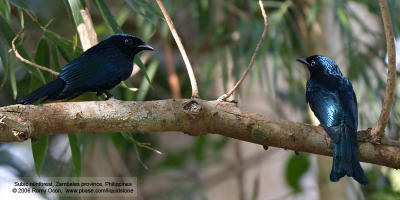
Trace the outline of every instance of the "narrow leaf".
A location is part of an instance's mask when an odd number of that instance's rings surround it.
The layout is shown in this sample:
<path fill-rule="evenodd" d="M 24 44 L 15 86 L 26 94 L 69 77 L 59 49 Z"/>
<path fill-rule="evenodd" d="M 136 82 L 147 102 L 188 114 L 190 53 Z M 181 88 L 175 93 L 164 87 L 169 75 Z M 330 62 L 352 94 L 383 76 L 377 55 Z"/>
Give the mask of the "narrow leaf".
<path fill-rule="evenodd" d="M 152 61 L 149 66 L 147 71 L 149 78 L 149 80 L 142 80 L 137 97 L 136 101 L 143 101 L 145 98 L 150 87 L 150 84 L 154 77 L 159 66 L 157 61 Z"/>
<path fill-rule="evenodd" d="M 9 0 L 10 3 L 19 8 L 24 9 L 30 11 L 32 11 L 30 7 L 29 8 L 29 3 L 25 0 Z"/>
<path fill-rule="evenodd" d="M 82 54 L 84 52 L 83 51 L 80 47 L 76 47 L 74 50 L 74 46 L 73 42 L 67 40 L 58 35 L 50 30 L 44 29 L 44 35 L 57 46 L 61 53 L 61 54 L 68 62 L 76 58 Z"/>
<path fill-rule="evenodd" d="M 123 80 L 120 84 L 120 86 L 124 88 L 134 92 L 138 91 L 138 88 L 134 88 L 128 87 L 124 81 Z"/>
<path fill-rule="evenodd" d="M 35 63 L 36 63 L 43 66 L 49 67 L 50 65 L 50 56 L 49 58 L 50 52 L 47 41 L 46 39 L 42 37 L 40 40 L 36 49 L 36 51 L 34 59 Z"/>
<path fill-rule="evenodd" d="M 10 81 L 13 94 L 13 99 L 15 100 L 17 96 L 17 87 L 15 73 L 15 54 L 11 53 L 10 52 L 10 56 L 8 60 L 9 61 L 8 65 L 9 67 L 10 77 Z"/>
<path fill-rule="evenodd" d="M 19 8 L 18 10 L 18 14 L 21 28 L 23 29 L 24 27 L 24 23 L 25 25 L 24 20 L 24 18 L 23 9 Z"/>
<path fill-rule="evenodd" d="M 11 46 L 12 41 L 16 34 L 13 29 L 9 22 L 2 16 L 0 14 L 0 33 L 5 39 L 8 43 L 9 46 Z M 32 66 L 25 63 L 23 63 L 23 66 L 35 76 L 44 83 L 45 83 L 45 79 L 41 71 L 38 69 Z M 28 60 L 32 60 L 29 55 L 21 44 L 19 40 L 15 43 L 17 49 L 21 56 Z"/>
<path fill-rule="evenodd" d="M 69 6 L 71 10 L 72 15 L 76 26 L 82 23 L 84 23 L 83 20 L 81 13 L 82 12 L 80 11 L 85 9 L 84 5 L 81 0 L 68 0 Z"/>
<path fill-rule="evenodd" d="M 96 6 L 100 12 L 101 16 L 102 16 L 105 23 L 109 29 L 112 33 L 123 33 L 123 31 L 119 26 L 106 5 L 103 0 L 94 0 L 94 2 Z"/>
<path fill-rule="evenodd" d="M 54 43 L 51 47 L 52 57 L 53 64 L 55 71 L 60 71 L 60 67 L 58 53 L 57 46 L 54 45 Z"/>
<path fill-rule="evenodd" d="M 9 73 L 8 70 L 9 69 L 8 62 L 8 54 L 6 50 L 5 51 L 5 47 L 1 41 L 0 42 L 0 46 L 1 44 L 0 51 L 0 55 L 1 61 L 3 72 L 3 78 L 0 87 L 1 89 L 5 84 Z"/>
<path fill-rule="evenodd" d="M 141 16 L 148 21 L 154 24 L 155 22 L 150 18 L 152 17 L 148 15 L 140 10 L 140 7 L 143 7 L 137 4 L 139 4 L 143 5 L 143 3 L 139 3 L 138 1 L 129 0 L 125 0 L 125 1 L 130 8 L 135 12 Z M 162 14 L 158 12 L 158 10 L 154 10 L 157 12 L 153 12 L 157 14 L 154 14 L 161 19 L 164 19 Z"/>
<path fill-rule="evenodd" d="M 0 14 L 8 21 L 6 22 L 10 22 L 10 6 L 8 0 L 0 0 Z"/>
<path fill-rule="evenodd" d="M 161 12 L 152 5 L 145 0 L 137 0 L 136 2 L 142 6 L 146 11 L 147 12 L 148 12 L 160 18 L 160 19 L 164 19 L 164 18 Z M 130 1 L 132 0 L 128 0 Z"/>
<path fill-rule="evenodd" d="M 34 142 L 31 141 L 32 148 L 32 152 L 34 160 L 36 174 L 39 176 L 44 163 L 47 152 L 48 146 L 48 136 L 40 136 L 36 139 L 38 140 Z"/>
<path fill-rule="evenodd" d="M 147 73 L 146 69 L 139 56 L 135 56 L 134 61 L 135 65 L 136 63 L 145 77 L 149 84 L 151 84 L 151 81 Z"/>
<path fill-rule="evenodd" d="M 80 146 L 78 142 L 77 135 L 75 134 L 68 134 L 69 142 L 72 155 L 72 159 L 74 166 L 76 176 L 79 177 L 81 176 L 81 161 Z"/>

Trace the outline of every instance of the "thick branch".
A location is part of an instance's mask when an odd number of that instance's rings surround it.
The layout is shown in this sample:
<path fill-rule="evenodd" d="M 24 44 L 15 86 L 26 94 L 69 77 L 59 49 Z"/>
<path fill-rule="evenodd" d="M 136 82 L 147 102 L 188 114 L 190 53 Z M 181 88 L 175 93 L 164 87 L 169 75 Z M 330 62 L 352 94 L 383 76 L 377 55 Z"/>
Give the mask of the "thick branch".
<path fill-rule="evenodd" d="M 173 22 L 169 16 L 162 1 L 163 0 L 156 0 L 157 3 L 164 16 L 169 28 L 176 43 L 178 47 L 184 61 L 189 77 L 192 89 L 192 97 L 197 98 L 199 98 L 199 93 L 196 79 L 189 59 L 184 48 L 179 36 L 174 26 Z"/>
<path fill-rule="evenodd" d="M 396 60 L 394 39 L 391 20 L 387 3 L 387 0 L 379 0 L 379 4 L 382 16 L 383 23 L 385 32 L 386 43 L 388 55 L 388 75 L 386 88 L 381 112 L 378 120 L 376 124 L 373 128 L 371 132 L 372 139 L 375 143 L 379 143 L 384 136 L 384 130 L 386 126 L 389 119 L 392 107 L 394 101 L 396 74 L 396 65 L 395 67 Z"/>
<path fill-rule="evenodd" d="M 331 155 L 332 143 L 322 127 L 308 125 L 280 119 L 276 119 L 246 112 L 236 107 L 235 104 L 217 101 L 208 101 L 197 99 L 165 100 L 142 102 L 127 102 L 112 99 L 108 101 L 52 103 L 40 105 L 13 105 L 0 108 L 0 141 L 6 142 L 15 141 L 22 141 L 28 138 L 34 138 L 38 136 L 61 133 L 104 132 L 127 132 L 131 131 L 152 132 L 179 131 L 195 136 L 210 133 L 218 134 L 266 146 L 273 146 L 300 152 L 307 152 L 325 155 Z M 383 140 L 381 144 L 371 144 L 368 138 L 369 131 L 360 131 L 359 136 L 359 148 L 361 161 L 373 163 L 399 169 L 400 165 L 400 142 Z"/>

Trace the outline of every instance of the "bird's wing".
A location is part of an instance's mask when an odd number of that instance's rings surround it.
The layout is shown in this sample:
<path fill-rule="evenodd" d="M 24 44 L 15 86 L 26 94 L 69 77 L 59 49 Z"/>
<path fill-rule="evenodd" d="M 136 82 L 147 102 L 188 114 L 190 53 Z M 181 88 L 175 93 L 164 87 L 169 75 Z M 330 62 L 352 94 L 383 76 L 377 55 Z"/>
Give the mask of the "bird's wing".
<path fill-rule="evenodd" d="M 336 129 L 338 129 L 343 117 L 342 108 L 340 102 L 339 97 L 336 93 L 332 92 L 321 86 L 312 82 L 310 79 L 307 83 L 306 98 L 307 102 L 310 106 L 315 115 L 318 119 L 327 132 L 334 142 L 339 141 L 339 135 Z"/>
<path fill-rule="evenodd" d="M 98 54 L 91 54 L 80 57 L 72 61 L 62 68 L 61 72 L 59 76 L 62 79 L 67 83 L 63 91 L 64 92 L 60 96 L 64 95 L 68 93 L 73 93 L 77 90 L 88 90 L 95 87 L 101 87 L 105 85 L 117 84 L 122 80 L 120 80 L 123 75 L 121 70 L 118 70 L 118 66 L 114 66 L 115 64 L 120 62 L 114 62 L 117 57 L 113 51 L 105 48 L 104 51 Z"/>
<path fill-rule="evenodd" d="M 339 89 L 340 98 L 340 102 L 343 108 L 344 112 L 344 121 L 346 125 L 356 131 L 357 131 L 358 123 L 358 121 L 357 100 L 351 83 L 347 78 L 344 78 L 340 80 L 340 84 L 338 85 L 342 86 Z"/>

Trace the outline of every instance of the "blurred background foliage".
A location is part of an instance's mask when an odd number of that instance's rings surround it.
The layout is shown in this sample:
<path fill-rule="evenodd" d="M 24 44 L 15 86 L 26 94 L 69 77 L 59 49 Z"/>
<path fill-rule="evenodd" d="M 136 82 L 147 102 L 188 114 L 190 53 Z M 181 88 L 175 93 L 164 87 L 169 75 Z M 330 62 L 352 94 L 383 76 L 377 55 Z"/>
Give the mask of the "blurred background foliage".
<path fill-rule="evenodd" d="M 303 153 L 296 155 L 290 152 L 276 149 L 266 151 L 258 149 L 258 154 L 246 155 L 247 150 L 235 144 L 234 140 L 212 135 L 193 138 L 177 133 L 113 133 L 109 134 L 82 134 L 56 135 L 18 144 L 0 144 L 1 173 L 19 177 L 40 175 L 45 176 L 137 176 L 139 180 L 139 194 L 144 199 L 218 199 L 209 189 L 233 177 L 237 178 L 237 184 L 232 186 L 236 199 L 277 199 L 310 198 L 308 191 L 317 191 L 317 199 L 332 195 L 338 198 L 363 199 L 400 199 L 400 172 L 384 167 L 373 165 L 363 165 L 371 184 L 360 188 L 351 182 L 345 184 L 350 186 L 345 196 L 338 197 L 336 193 L 326 194 L 318 188 L 339 186 L 328 182 L 329 171 L 317 181 L 315 169 L 324 170 L 316 161 L 316 156 Z M 307 72 L 295 62 L 295 58 L 318 53 L 333 57 L 352 82 L 358 98 L 359 110 L 359 130 L 373 126 L 379 115 L 386 80 L 385 45 L 378 3 L 373 0 L 316 0 L 282 1 L 264 1 L 269 20 L 268 33 L 257 57 L 254 69 L 236 96 L 240 106 L 262 114 L 302 122 L 310 122 L 304 95 Z M 157 49 L 154 53 L 145 53 L 134 61 L 140 66 L 146 68 L 146 73 L 139 73 L 111 91 L 115 98 L 123 100 L 150 100 L 174 98 L 190 98 L 191 92 L 189 80 L 181 58 L 161 13 L 155 2 L 151 0 L 126 0 L 122 1 L 100 0 L 61 0 L 0 0 L 0 38 L 1 78 L 0 106 L 14 104 L 16 98 L 23 96 L 47 82 L 53 80 L 55 76 L 19 61 L 10 49 L 12 40 L 20 30 L 24 29 L 21 39 L 16 40 L 17 50 L 24 58 L 57 71 L 69 61 L 82 54 L 76 25 L 83 21 L 79 10 L 88 9 L 92 19 L 99 41 L 114 33 L 126 32 L 143 39 Z M 238 79 L 249 61 L 263 29 L 263 22 L 257 1 L 244 0 L 195 0 L 191 1 L 175 0 L 164 0 L 166 7 L 173 20 L 195 69 L 199 83 L 200 95 L 202 99 L 215 99 L 228 89 L 231 82 Z M 260 165 L 261 160 L 277 152 L 283 152 L 287 156 L 272 161 L 284 163 L 280 175 L 285 189 L 270 194 L 263 190 L 275 184 L 276 180 L 271 180 L 268 173 L 253 179 L 246 178 L 248 165 Z M 395 103 L 387 131 L 387 137 L 398 140 L 400 120 L 400 107 Z M 400 21 L 400 0 L 388 0 L 395 35 L 399 37 Z M 228 162 L 227 166 L 214 176 L 202 177 L 204 173 Z M 78 101 L 105 99 L 92 94 L 86 94 L 74 99 Z M 315 180 L 317 188 L 307 188 L 304 179 Z M 180 83 L 172 83 L 168 80 L 174 75 L 175 70 Z M 172 87 L 179 87 L 178 94 L 172 94 Z M 161 150 L 161 155 L 154 149 Z"/>

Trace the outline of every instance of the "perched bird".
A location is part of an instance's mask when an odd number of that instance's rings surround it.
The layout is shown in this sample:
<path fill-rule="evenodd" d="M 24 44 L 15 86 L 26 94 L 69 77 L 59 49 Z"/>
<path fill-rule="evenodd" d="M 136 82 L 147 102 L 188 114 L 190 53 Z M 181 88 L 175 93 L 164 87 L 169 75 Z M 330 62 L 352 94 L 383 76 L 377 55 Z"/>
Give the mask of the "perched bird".
<path fill-rule="evenodd" d="M 21 104 L 31 104 L 41 98 L 45 97 L 45 100 L 49 100 L 72 99 L 86 92 L 97 92 L 97 96 L 105 93 L 108 100 L 111 96 L 109 90 L 128 78 L 131 74 L 133 67 L 133 59 L 136 54 L 144 50 L 155 50 L 150 46 L 138 38 L 127 34 L 115 34 L 107 38 L 96 45 L 85 51 L 82 55 L 65 65 L 56 79 L 49 83 L 37 89 L 25 97 L 16 101 Z"/>
<path fill-rule="evenodd" d="M 341 72 L 336 63 L 328 57 L 318 55 L 314 55 L 306 58 L 298 58 L 297 60 L 307 66 L 310 73 L 310 78 L 307 82 L 306 89 L 306 100 L 317 118 L 332 140 L 333 142 L 333 163 L 330 176 L 330 180 L 335 182 L 345 175 L 352 177 L 361 184 L 366 185 L 368 181 L 359 162 L 357 147 L 357 138 L 358 116 L 356 97 L 351 83 Z"/>

